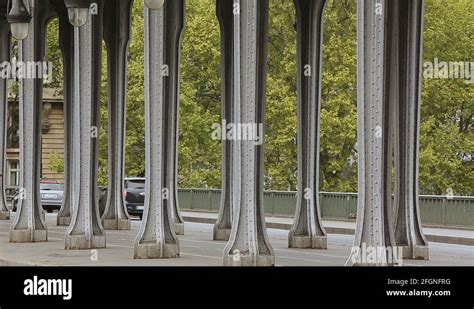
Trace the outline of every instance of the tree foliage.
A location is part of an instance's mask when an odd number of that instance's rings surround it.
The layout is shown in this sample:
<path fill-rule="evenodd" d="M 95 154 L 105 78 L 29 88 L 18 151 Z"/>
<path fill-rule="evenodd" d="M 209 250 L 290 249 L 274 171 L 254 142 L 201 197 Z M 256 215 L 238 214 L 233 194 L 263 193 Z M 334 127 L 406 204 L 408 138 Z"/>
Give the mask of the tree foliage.
<path fill-rule="evenodd" d="M 212 124 L 220 122 L 220 32 L 215 10 L 215 0 L 187 0 L 187 26 L 182 48 L 180 104 L 179 185 L 183 187 L 221 187 L 221 142 L 211 139 Z M 328 0 L 324 18 L 323 79 L 321 120 L 320 189 L 330 191 L 357 191 L 357 89 L 356 0 Z M 474 153 L 472 122 L 474 114 L 474 85 L 459 79 L 455 80 L 425 79 L 423 88 L 421 118 L 420 191 L 425 194 L 443 194 L 452 189 L 455 194 L 474 195 L 474 165 L 461 161 L 459 153 Z M 265 152 L 265 189 L 282 190 L 295 190 L 297 177 L 296 52 L 295 12 L 293 0 L 270 0 L 269 46 Z M 470 0 L 447 1 L 441 0 L 426 0 L 424 56 L 425 61 L 431 61 L 435 58 L 446 61 L 474 61 L 474 2 Z M 133 9 L 133 21 L 132 39 L 129 49 L 129 77 L 126 153 L 126 172 L 128 176 L 144 175 L 144 52 L 143 1 L 135 1 Z M 106 61 L 104 60 L 103 78 L 101 152 L 101 181 L 106 183 L 107 147 L 107 130 Z M 58 47 L 54 35 L 48 42 L 51 50 Z M 57 59 L 60 53 L 52 52 L 47 57 Z"/>

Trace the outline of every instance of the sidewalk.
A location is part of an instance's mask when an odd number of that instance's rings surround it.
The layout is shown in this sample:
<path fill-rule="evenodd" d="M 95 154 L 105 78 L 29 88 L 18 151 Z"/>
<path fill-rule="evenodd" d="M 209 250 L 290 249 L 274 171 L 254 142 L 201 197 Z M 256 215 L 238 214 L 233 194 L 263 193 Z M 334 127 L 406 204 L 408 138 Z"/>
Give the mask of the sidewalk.
<path fill-rule="evenodd" d="M 474 230 L 447 229 L 437 228 L 423 227 L 423 230 L 428 241 L 448 244 L 452 244 L 474 246 Z M 323 224 L 327 232 L 331 234 L 338 234 L 353 235 L 355 230 L 356 223 L 354 222 L 323 220 Z M 217 213 L 181 211 L 184 220 L 189 222 L 214 224 L 218 215 Z M 266 224 L 267 228 L 290 230 L 292 226 L 293 220 L 292 218 L 273 217 L 266 217 Z"/>

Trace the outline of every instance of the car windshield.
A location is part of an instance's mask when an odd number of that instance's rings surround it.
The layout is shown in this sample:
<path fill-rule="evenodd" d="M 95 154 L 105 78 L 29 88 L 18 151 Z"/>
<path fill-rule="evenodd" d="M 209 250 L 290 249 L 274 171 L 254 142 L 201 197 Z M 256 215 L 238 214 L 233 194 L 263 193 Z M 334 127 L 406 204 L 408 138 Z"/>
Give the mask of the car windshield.
<path fill-rule="evenodd" d="M 128 180 L 126 184 L 126 188 L 141 189 L 143 189 L 145 186 L 145 180 Z"/>
<path fill-rule="evenodd" d="M 41 184 L 40 186 L 40 190 L 57 191 L 62 191 L 63 189 L 63 185 L 61 184 Z"/>

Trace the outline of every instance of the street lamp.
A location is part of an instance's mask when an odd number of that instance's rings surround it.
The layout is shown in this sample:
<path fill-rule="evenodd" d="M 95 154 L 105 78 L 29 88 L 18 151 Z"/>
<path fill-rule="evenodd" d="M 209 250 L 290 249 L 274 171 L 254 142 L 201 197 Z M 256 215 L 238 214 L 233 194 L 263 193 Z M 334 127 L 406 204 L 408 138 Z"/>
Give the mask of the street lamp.
<path fill-rule="evenodd" d="M 13 37 L 17 39 L 17 40 L 21 40 L 25 39 L 28 35 L 28 30 L 29 24 L 32 18 L 30 14 L 23 1 L 24 0 L 12 0 L 12 4 L 11 9 L 7 15 L 7 19 L 10 24 L 11 30 Z"/>
<path fill-rule="evenodd" d="M 165 0 L 145 0 L 145 3 L 148 8 L 152 10 L 157 10 L 164 6 Z"/>
<path fill-rule="evenodd" d="M 80 27 L 84 25 L 88 20 L 89 12 L 91 1 L 89 0 L 65 0 L 65 4 L 68 11 L 69 19 L 70 23 L 75 27 Z"/>

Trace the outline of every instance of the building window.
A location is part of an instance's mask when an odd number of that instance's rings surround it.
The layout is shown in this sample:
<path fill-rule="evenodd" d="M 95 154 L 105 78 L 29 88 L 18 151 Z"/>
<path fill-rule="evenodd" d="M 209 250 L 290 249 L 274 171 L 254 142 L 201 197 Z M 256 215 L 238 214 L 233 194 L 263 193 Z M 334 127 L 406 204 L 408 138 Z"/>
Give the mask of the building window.
<path fill-rule="evenodd" d="M 9 160 L 8 163 L 8 176 L 7 185 L 10 186 L 19 186 L 19 181 L 20 173 L 19 166 L 19 162 L 15 160 Z"/>

